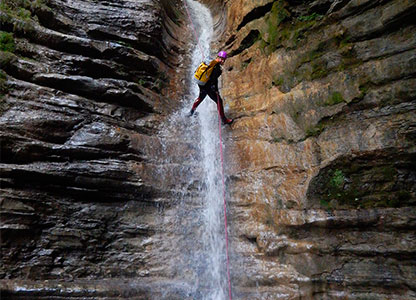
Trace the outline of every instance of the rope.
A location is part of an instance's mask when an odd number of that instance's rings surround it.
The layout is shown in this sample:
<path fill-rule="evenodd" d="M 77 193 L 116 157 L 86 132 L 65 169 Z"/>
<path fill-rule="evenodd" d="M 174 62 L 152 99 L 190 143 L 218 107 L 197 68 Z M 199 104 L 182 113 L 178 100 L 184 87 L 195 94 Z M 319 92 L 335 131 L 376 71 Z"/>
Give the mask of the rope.
<path fill-rule="evenodd" d="M 198 36 L 196 32 L 195 27 L 190 14 L 187 4 L 187 0 L 184 0 L 184 5 L 188 15 L 188 17 L 191 23 L 191 25 L 193 32 L 194 36 L 196 40 L 202 56 L 203 60 L 204 62 L 205 60 L 204 52 L 200 44 Z"/>
<path fill-rule="evenodd" d="M 217 107 L 219 118 L 218 117 L 219 123 L 219 133 L 220 145 L 221 167 L 222 179 L 223 191 L 224 221 L 225 229 L 226 251 L 227 271 L 228 283 L 229 295 L 229 299 L 232 300 L 231 286 L 230 269 L 229 265 L 230 265 L 229 259 L 228 242 L 228 233 L 227 220 L 226 199 L 225 189 L 224 170 L 224 160 L 223 156 L 222 137 L 221 122 L 220 105 L 220 101 L 218 93 L 217 94 Z"/>
<path fill-rule="evenodd" d="M 224 222 L 225 230 L 226 252 L 226 263 L 228 283 L 229 296 L 229 300 L 232 300 L 231 286 L 230 269 L 229 253 L 228 238 L 227 214 L 226 205 L 225 181 L 224 176 L 224 161 L 222 143 L 221 119 L 220 108 L 220 102 L 218 92 L 217 94 L 217 107 L 219 116 L 218 121 L 219 119 L 219 130 L 220 148 L 221 164 L 222 184 L 223 188 Z M 184 5 L 186 9 L 192 28 L 194 35 L 200 50 L 204 61 L 205 60 L 204 53 L 199 41 L 198 37 L 196 33 L 195 27 L 193 22 L 186 2 L 188 0 L 184 0 Z"/>

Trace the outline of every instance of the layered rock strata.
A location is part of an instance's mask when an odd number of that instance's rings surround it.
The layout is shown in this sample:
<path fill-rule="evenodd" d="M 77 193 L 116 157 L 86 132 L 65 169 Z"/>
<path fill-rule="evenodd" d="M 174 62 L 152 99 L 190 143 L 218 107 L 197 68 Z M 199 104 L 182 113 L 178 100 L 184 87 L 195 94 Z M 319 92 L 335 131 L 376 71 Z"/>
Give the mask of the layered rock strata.
<path fill-rule="evenodd" d="M 226 6 L 227 16 L 226 31 L 215 46 L 227 49 L 231 57 L 227 60 L 222 92 L 235 122 L 226 142 L 233 148 L 227 160 L 229 169 L 228 192 L 231 201 L 232 246 L 235 262 L 233 272 L 237 299 L 412 299 L 416 298 L 415 273 L 415 200 L 415 167 L 416 25 L 416 3 L 411 1 L 229 1 Z"/>
<path fill-rule="evenodd" d="M 229 208 L 233 299 L 416 299 L 415 274 L 415 121 L 416 5 L 414 1 L 380 0 L 253 1 L 233 0 L 227 1 L 205 0 L 213 12 L 216 33 L 219 37 L 213 48 L 227 50 L 230 55 L 223 74 L 222 92 L 229 115 L 236 119 L 230 130 L 224 130 Z M 184 92 L 185 44 L 190 37 L 183 26 L 184 11 L 179 1 L 51 1 L 28 4 L 23 1 L 4 1 L 1 11 L 1 31 L 13 33 L 13 42 L 2 36 L 1 75 L 1 211 L 2 259 L 0 271 L 2 299 L 201 299 L 204 291 L 193 293 L 191 262 L 179 261 L 192 251 L 182 239 L 198 242 L 199 168 L 185 163 L 191 157 L 198 159 L 194 141 L 177 139 L 188 127 L 184 123 L 166 133 L 164 129 Z"/>
<path fill-rule="evenodd" d="M 176 162 L 192 150 L 187 143 L 175 143 L 175 149 L 168 140 L 163 146 L 158 135 L 169 114 L 180 105 L 185 89 L 188 32 L 182 19 L 182 3 L 178 1 L 12 1 L 2 1 L 0 13 L 1 29 L 1 111 L 0 115 L 1 137 L 1 237 L 2 257 L 0 271 L 1 299 L 88 299 L 124 297 L 128 299 L 149 299 L 149 293 L 160 296 L 165 281 L 171 279 L 169 247 L 172 243 L 167 236 L 174 234 L 161 225 L 173 214 L 169 209 L 176 197 L 175 187 L 184 183 L 173 176 L 181 166 Z M 164 159 L 178 152 L 183 153 L 167 163 Z M 175 287 L 170 296 L 175 297 Z"/>

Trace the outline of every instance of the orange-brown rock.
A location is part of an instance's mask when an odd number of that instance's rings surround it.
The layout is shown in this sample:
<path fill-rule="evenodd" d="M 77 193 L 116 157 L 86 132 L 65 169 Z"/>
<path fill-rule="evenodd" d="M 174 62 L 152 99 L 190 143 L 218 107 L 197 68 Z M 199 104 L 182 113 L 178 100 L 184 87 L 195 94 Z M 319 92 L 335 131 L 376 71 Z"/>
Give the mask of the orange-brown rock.
<path fill-rule="evenodd" d="M 413 21 L 416 5 L 410 1 L 254 1 L 235 1 L 226 2 L 227 20 L 224 33 L 214 45 L 231 53 L 225 65 L 221 91 L 231 116 L 236 118 L 226 144 L 233 149 L 227 156 L 234 256 L 237 262 L 233 272 L 237 299 L 410 299 L 415 297 L 414 272 L 409 272 L 409 266 L 414 264 L 415 246 L 414 242 L 415 192 L 415 156 L 416 28 Z"/>

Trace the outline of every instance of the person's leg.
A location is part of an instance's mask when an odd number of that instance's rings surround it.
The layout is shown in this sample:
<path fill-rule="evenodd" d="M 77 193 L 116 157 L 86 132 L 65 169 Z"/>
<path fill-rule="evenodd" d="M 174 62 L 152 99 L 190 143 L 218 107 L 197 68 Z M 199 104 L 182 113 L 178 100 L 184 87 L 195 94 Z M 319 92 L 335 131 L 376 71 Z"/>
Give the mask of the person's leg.
<path fill-rule="evenodd" d="M 202 88 L 198 85 L 200 89 L 199 95 L 197 99 L 195 101 L 191 109 L 190 114 L 191 115 L 193 115 L 196 109 L 202 102 L 206 96 L 207 94 L 206 90 Z"/>
<path fill-rule="evenodd" d="M 216 92 L 211 90 L 208 92 L 208 96 L 217 104 L 217 108 L 218 110 L 223 124 L 230 124 L 234 121 L 231 119 L 229 119 L 225 117 L 225 115 L 223 105 L 223 101 L 218 92 Z"/>

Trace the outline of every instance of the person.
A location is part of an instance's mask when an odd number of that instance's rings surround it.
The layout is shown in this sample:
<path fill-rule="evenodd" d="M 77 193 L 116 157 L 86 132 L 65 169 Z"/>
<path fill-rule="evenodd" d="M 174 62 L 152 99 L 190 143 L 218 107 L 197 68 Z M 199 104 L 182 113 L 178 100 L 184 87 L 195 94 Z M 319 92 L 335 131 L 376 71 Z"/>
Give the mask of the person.
<path fill-rule="evenodd" d="M 218 108 L 221 119 L 223 124 L 231 124 L 233 121 L 233 119 L 226 118 L 225 113 L 224 115 L 223 101 L 219 94 L 218 87 L 218 81 L 219 75 L 220 77 L 222 73 L 221 64 L 222 66 L 227 58 L 227 53 L 224 51 L 220 51 L 218 54 L 216 59 L 217 63 L 214 68 L 208 81 L 205 85 L 198 84 L 199 88 L 199 95 L 195 102 L 194 102 L 190 112 L 191 117 L 195 112 L 196 108 L 200 105 L 207 95 L 216 103 Z"/>

